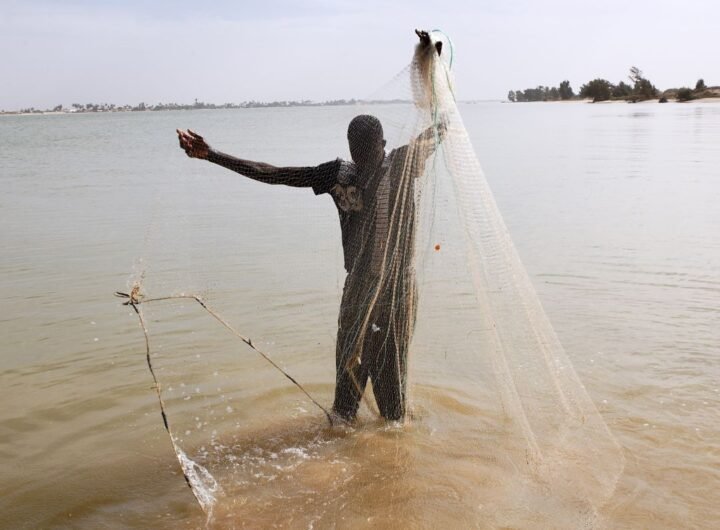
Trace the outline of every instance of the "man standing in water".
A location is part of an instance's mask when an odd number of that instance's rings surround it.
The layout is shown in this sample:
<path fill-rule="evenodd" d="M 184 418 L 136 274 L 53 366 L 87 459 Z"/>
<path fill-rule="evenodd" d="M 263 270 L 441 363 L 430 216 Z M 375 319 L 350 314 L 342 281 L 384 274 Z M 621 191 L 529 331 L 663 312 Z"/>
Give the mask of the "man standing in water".
<path fill-rule="evenodd" d="M 430 128 L 409 144 L 385 153 L 386 143 L 381 122 L 375 116 L 359 115 L 350 122 L 347 135 L 352 161 L 336 160 L 313 167 L 277 167 L 264 163 L 240 159 L 211 149 L 202 136 L 190 131 L 177 131 L 181 148 L 192 158 L 204 159 L 264 183 L 312 188 L 316 195 L 327 193 L 332 196 L 340 217 L 345 268 L 347 272 L 340 309 L 336 349 L 336 384 L 333 412 L 345 421 L 353 421 L 369 377 L 372 381 L 374 396 L 381 415 L 388 420 L 401 420 L 406 414 L 407 357 L 415 320 L 416 298 L 414 267 L 415 204 L 414 181 L 423 173 L 426 159 L 434 150 L 438 132 L 444 132 L 444 127 Z M 421 47 L 431 46 L 428 34 L 420 31 Z"/>

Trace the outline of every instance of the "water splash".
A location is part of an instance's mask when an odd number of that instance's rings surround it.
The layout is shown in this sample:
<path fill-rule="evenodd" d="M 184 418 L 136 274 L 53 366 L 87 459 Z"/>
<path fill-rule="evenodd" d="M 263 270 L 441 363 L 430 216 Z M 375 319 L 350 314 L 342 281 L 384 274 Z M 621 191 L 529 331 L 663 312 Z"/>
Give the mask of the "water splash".
<path fill-rule="evenodd" d="M 223 496 L 224 492 L 222 488 L 210 472 L 204 467 L 190 458 L 175 444 L 178 459 L 191 488 L 203 510 L 207 515 L 209 520 L 212 514 L 212 510 L 216 503 L 218 496 Z"/>

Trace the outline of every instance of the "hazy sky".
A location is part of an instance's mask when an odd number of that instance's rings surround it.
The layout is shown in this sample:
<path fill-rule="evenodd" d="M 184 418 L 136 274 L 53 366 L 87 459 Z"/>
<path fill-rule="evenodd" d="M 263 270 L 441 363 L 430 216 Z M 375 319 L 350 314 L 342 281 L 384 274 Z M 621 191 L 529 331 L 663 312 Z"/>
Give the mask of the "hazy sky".
<path fill-rule="evenodd" d="M 720 85 L 720 0 L 597 1 L 563 0 L 454 1 L 402 0 L 396 2 L 329 0 L 250 0 L 203 2 L 199 0 L 148 1 L 126 0 L 0 0 L 0 109 L 79 103 L 193 102 L 194 98 L 216 103 L 258 100 L 361 98 L 372 94 L 409 62 L 415 40 L 413 28 L 440 28 L 453 38 L 456 50 L 455 72 L 460 99 L 505 99 L 508 90 L 540 85 L 555 85 L 568 78 L 574 88 L 594 77 L 604 77 L 614 82 L 625 79 L 630 66 L 637 65 L 658 88 L 693 85 L 700 76 L 710 85 Z"/>

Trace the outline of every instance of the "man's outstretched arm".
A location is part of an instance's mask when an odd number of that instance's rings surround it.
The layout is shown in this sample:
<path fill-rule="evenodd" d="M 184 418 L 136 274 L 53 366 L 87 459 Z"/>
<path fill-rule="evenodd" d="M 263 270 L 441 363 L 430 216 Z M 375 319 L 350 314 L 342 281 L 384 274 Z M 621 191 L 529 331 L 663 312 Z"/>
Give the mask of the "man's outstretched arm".
<path fill-rule="evenodd" d="M 278 167 L 261 162 L 246 160 L 222 153 L 213 149 L 205 142 L 204 138 L 191 130 L 185 131 L 177 130 L 180 146 L 190 158 L 204 159 L 258 181 L 271 184 L 280 184 L 297 187 L 313 187 L 316 193 L 325 192 L 325 188 L 333 184 L 339 166 L 339 161 L 332 161 L 318 166 L 302 167 Z"/>

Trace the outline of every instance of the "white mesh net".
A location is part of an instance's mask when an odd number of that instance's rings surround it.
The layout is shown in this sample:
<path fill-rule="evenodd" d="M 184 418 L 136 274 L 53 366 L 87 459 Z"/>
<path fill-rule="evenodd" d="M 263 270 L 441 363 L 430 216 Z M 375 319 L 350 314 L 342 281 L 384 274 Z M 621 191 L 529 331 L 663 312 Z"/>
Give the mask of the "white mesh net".
<path fill-rule="evenodd" d="M 422 35 L 410 65 L 365 104 L 334 110 L 323 125 L 315 123 L 324 110 L 296 117 L 297 131 L 312 130 L 317 136 L 317 152 L 292 153 L 293 134 L 288 133 L 287 166 L 274 166 L 227 155 L 208 147 L 201 136 L 182 132 L 180 141 L 191 156 L 204 159 L 266 184 L 285 184 L 273 190 L 259 184 L 191 183 L 163 194 L 167 208 L 158 208 L 151 223 L 140 301 L 148 331 L 149 347 L 179 457 L 193 490 L 216 526 L 254 527 L 281 524 L 306 527 L 329 527 L 362 524 L 417 526 L 592 526 L 601 524 L 601 507 L 611 496 L 624 465 L 622 453 L 573 370 L 518 257 L 465 130 L 452 92 L 451 45 L 441 33 Z M 341 148 L 347 122 L 350 157 L 312 166 L 312 160 Z M 328 202 L 296 188 L 309 188 L 317 195 L 330 195 L 340 218 L 340 234 Z M 253 159 L 268 154 L 256 145 L 248 148 Z M 201 295 L 146 303 L 157 296 Z M 308 165 L 291 165 L 291 154 L 307 159 Z M 227 223 L 237 223 L 237 231 L 216 230 Z M 205 163 L 203 171 L 221 171 Z"/>

